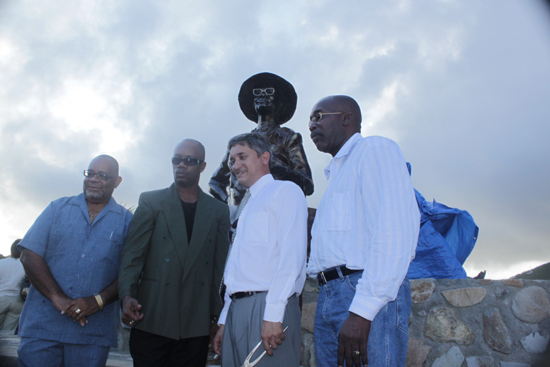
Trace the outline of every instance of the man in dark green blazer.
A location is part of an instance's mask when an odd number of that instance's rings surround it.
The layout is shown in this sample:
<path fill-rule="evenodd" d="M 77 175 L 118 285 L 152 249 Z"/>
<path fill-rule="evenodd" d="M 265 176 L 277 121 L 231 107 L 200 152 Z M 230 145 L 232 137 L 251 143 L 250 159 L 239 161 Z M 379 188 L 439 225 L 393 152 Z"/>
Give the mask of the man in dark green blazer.
<path fill-rule="evenodd" d="M 204 146 L 197 141 L 186 138 L 176 146 L 172 160 L 175 183 L 165 189 L 143 193 L 130 226 L 119 274 L 119 296 L 121 300 L 124 323 L 132 327 L 130 338 L 130 351 L 136 366 L 205 366 L 211 330 L 222 308 L 219 291 L 228 249 L 229 211 L 227 205 L 204 193 L 198 186 L 200 175 L 206 166 Z"/>

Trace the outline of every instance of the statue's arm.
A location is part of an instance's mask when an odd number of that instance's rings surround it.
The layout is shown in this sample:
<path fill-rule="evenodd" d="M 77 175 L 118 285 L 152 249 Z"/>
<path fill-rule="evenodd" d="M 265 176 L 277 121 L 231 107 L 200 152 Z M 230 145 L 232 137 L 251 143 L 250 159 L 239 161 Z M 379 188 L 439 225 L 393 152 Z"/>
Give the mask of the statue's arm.
<path fill-rule="evenodd" d="M 314 186 L 312 178 L 311 170 L 306 157 L 302 142 L 301 134 L 289 130 L 288 133 L 284 140 L 285 151 L 286 151 L 288 155 L 289 167 L 280 166 L 276 166 L 272 168 L 273 173 L 281 179 L 291 181 L 297 184 L 302 190 L 306 196 L 311 195 L 314 190 Z"/>
<path fill-rule="evenodd" d="M 210 193 L 217 199 L 224 202 L 228 202 L 228 189 L 230 182 L 230 177 L 231 173 L 230 169 L 228 165 L 229 151 L 226 152 L 220 164 L 213 174 L 208 184 L 210 188 Z"/>

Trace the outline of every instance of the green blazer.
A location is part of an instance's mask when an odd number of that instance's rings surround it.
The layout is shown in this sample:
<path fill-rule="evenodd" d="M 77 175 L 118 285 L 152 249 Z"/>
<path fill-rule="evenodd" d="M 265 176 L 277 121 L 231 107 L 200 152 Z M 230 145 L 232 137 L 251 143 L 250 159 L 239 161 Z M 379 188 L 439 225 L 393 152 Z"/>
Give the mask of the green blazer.
<path fill-rule="evenodd" d="M 137 299 L 142 306 L 143 319 L 135 328 L 176 340 L 186 338 L 209 335 L 211 316 L 218 316 L 222 308 L 219 290 L 229 246 L 228 235 L 230 226 L 228 206 L 206 194 L 200 188 L 191 240 L 188 244 L 184 214 L 175 184 L 171 184 L 170 188 L 142 193 L 130 227 L 123 252 L 118 281 L 120 299 L 128 295 Z"/>

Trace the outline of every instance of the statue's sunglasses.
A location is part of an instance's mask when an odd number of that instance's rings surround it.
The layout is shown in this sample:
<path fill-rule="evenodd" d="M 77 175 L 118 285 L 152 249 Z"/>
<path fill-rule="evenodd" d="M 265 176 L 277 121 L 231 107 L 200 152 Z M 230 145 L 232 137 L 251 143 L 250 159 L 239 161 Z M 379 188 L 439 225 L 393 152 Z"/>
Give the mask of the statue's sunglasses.
<path fill-rule="evenodd" d="M 271 87 L 267 88 L 257 88 L 252 90 L 254 96 L 260 96 L 264 93 L 265 95 L 270 96 L 274 94 L 275 92 L 275 88 Z"/>
<path fill-rule="evenodd" d="M 171 161 L 174 166 L 178 166 L 179 165 L 183 162 L 185 166 L 195 166 L 200 164 L 204 162 L 196 158 L 185 158 L 177 157 L 173 157 L 172 156 Z"/>

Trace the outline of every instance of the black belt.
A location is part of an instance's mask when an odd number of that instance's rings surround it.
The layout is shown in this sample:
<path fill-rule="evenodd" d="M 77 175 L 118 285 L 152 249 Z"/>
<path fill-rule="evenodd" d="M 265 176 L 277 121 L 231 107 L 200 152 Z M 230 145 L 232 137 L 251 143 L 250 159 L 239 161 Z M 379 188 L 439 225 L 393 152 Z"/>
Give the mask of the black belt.
<path fill-rule="evenodd" d="M 256 295 L 254 294 L 264 293 L 264 291 L 248 291 L 244 292 L 237 292 L 231 295 L 230 298 L 233 300 L 251 296 Z"/>
<path fill-rule="evenodd" d="M 356 270 L 348 269 L 345 265 L 341 265 L 333 268 L 328 269 L 317 274 L 317 278 L 320 286 L 324 285 L 328 282 L 332 280 L 340 278 L 340 276 L 337 270 L 338 268 L 340 269 L 343 276 L 347 276 L 354 273 L 358 272 L 362 272 L 364 270 Z"/>

